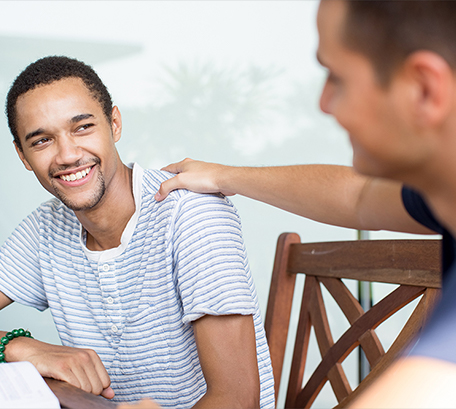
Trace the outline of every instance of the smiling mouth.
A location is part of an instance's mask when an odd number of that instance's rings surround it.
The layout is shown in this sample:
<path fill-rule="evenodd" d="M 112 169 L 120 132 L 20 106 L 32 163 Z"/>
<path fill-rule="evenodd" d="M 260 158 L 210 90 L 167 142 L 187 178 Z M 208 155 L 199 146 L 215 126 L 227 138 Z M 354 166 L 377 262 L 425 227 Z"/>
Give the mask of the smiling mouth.
<path fill-rule="evenodd" d="M 92 168 L 93 167 L 89 167 L 81 171 L 79 171 L 75 173 L 63 175 L 59 176 L 60 178 L 61 179 L 68 182 L 82 179 L 87 176 Z"/>

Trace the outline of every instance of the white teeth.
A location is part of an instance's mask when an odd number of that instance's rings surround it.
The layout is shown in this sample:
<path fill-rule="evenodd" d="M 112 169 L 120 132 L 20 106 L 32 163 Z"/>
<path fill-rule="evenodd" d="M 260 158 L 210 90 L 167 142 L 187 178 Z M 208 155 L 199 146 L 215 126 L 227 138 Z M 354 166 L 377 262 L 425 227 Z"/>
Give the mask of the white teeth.
<path fill-rule="evenodd" d="M 80 171 L 79 171 L 76 173 L 71 174 L 67 175 L 62 175 L 59 177 L 63 180 L 68 181 L 72 181 L 79 180 L 83 178 L 90 172 L 91 168 L 87 168 L 87 169 Z"/>

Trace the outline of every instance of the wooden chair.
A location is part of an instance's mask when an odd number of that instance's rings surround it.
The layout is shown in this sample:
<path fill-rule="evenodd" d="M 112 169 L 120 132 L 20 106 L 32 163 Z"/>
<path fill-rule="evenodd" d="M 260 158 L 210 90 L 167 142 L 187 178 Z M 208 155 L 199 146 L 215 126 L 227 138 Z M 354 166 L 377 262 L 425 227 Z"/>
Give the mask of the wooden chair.
<path fill-rule="evenodd" d="M 324 385 L 329 380 L 340 407 L 345 407 L 381 374 L 418 333 L 431 309 L 438 298 L 441 281 L 440 270 L 440 240 L 371 240 L 313 243 L 301 243 L 298 235 L 294 233 L 285 233 L 279 236 L 269 296 L 265 326 L 270 349 L 276 390 L 276 400 L 279 389 L 297 274 L 305 274 L 305 281 L 288 386 L 285 408 L 306 408 L 311 406 Z M 365 312 L 341 279 L 343 278 L 366 281 L 399 284 L 395 290 Z M 389 350 L 385 353 L 374 329 L 400 309 L 421 295 L 421 299 Z M 359 345 L 363 348 L 372 370 L 353 392 L 341 363 Z M 321 283 L 327 289 L 346 317 L 350 325 L 346 332 L 335 342 L 332 338 L 321 290 Z M 304 386 L 302 386 L 310 333 L 312 325 L 322 358 L 319 364 Z"/>

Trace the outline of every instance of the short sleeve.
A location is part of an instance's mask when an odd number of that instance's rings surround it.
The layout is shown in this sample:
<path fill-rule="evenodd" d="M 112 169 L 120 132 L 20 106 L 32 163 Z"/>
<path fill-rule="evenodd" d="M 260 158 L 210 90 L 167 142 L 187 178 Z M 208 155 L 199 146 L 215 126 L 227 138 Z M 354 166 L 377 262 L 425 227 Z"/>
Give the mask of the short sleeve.
<path fill-rule="evenodd" d="M 227 198 L 217 195 L 201 195 L 190 193 L 180 199 L 177 206 L 172 227 L 174 273 L 183 308 L 183 322 L 188 323 L 206 315 L 227 315 L 232 314 L 251 315 L 255 314 L 255 304 L 252 292 L 252 285 L 248 262 L 242 236 L 240 219 L 233 205 Z"/>
<path fill-rule="evenodd" d="M 0 249 L 0 290 L 13 301 L 42 310 L 46 309 L 48 306 L 44 288 L 40 271 L 39 252 L 39 227 L 38 212 L 36 211 L 24 219 L 12 234 L 5 242 Z"/>
<path fill-rule="evenodd" d="M 417 221 L 432 230 L 439 234 L 444 234 L 444 229 L 440 223 L 436 220 L 424 199 L 421 195 L 414 190 L 408 187 L 403 187 L 402 192 L 402 197 L 403 203 L 408 213 Z"/>

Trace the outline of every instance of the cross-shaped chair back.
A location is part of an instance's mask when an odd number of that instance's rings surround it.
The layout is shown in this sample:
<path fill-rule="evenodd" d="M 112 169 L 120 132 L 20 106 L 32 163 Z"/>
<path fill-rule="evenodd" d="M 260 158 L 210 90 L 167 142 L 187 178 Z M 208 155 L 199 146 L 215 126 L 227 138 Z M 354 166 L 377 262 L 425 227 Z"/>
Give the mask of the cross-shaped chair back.
<path fill-rule="evenodd" d="M 345 407 L 382 373 L 398 355 L 417 335 L 431 309 L 438 298 L 441 283 L 440 264 L 440 240 L 370 240 L 312 243 L 301 243 L 300 238 L 296 233 L 285 233 L 279 236 L 269 296 L 265 326 L 270 349 L 277 397 L 281 378 L 297 274 L 305 274 L 305 281 L 298 324 L 285 404 L 285 408 L 306 408 L 311 406 L 326 382 L 330 383 L 340 407 Z M 366 281 L 398 284 L 397 288 L 365 312 L 358 301 L 343 282 L 343 278 Z M 396 312 L 419 296 L 423 296 L 394 342 L 386 353 L 375 331 L 378 326 Z M 361 346 L 372 370 L 353 392 L 341 363 L 357 346 Z M 322 294 L 322 285 L 326 288 L 341 309 L 350 325 L 338 340 L 333 339 Z M 311 328 L 313 327 L 322 359 L 304 386 L 303 382 Z"/>

